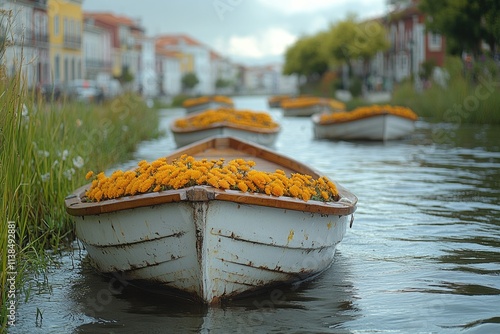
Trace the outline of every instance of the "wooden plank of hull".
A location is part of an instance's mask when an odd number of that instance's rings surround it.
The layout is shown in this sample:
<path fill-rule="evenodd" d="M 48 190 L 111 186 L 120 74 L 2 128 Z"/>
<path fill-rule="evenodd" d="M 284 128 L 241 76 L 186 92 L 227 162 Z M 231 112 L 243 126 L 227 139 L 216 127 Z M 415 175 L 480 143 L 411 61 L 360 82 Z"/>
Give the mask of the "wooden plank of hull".
<path fill-rule="evenodd" d="M 328 124 L 319 124 L 319 120 L 320 114 L 316 114 L 312 116 L 314 131 L 314 135 L 316 139 L 356 140 L 374 140 L 381 141 L 399 139 L 404 137 L 410 134 L 414 131 L 415 121 L 402 117 L 388 114 L 372 116 L 355 120 Z"/>
<path fill-rule="evenodd" d="M 355 212 L 357 198 L 338 184 L 341 201 L 327 203 L 249 193 L 231 190 L 219 190 L 205 185 L 156 193 L 150 193 L 94 203 L 83 201 L 88 185 L 79 189 L 65 200 L 67 212 L 75 216 L 77 237 L 84 243 L 96 268 L 105 273 L 124 272 L 129 279 L 157 283 L 186 292 L 207 303 L 211 303 L 271 284 L 300 280 L 325 270 L 333 260 L 336 245 L 342 240 L 351 214 Z M 173 153 L 166 158 L 170 161 L 185 153 L 200 158 L 217 159 L 221 157 L 251 159 L 256 161 L 256 169 L 271 171 L 280 168 L 287 173 L 296 172 L 318 177 L 318 172 L 299 162 L 278 154 L 263 147 L 233 138 L 218 137 L 190 145 Z"/>

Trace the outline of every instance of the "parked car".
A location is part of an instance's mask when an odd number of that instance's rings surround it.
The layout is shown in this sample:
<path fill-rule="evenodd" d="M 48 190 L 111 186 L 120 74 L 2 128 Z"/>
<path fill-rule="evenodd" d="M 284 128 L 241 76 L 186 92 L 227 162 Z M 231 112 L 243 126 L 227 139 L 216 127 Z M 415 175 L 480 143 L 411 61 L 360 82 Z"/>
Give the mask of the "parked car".
<path fill-rule="evenodd" d="M 66 96 L 70 99 L 83 102 L 90 102 L 101 103 L 104 99 L 104 91 L 95 81 L 91 80 L 86 80 L 78 79 L 80 80 L 75 80 L 69 83 L 66 88 Z"/>

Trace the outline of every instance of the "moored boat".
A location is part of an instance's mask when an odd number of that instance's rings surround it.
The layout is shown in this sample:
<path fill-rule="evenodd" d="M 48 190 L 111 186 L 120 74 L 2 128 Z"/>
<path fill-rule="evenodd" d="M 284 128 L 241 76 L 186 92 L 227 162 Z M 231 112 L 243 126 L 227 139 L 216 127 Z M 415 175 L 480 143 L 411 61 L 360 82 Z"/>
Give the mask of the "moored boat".
<path fill-rule="evenodd" d="M 103 200 L 103 191 L 94 186 L 108 181 L 107 196 L 119 189 L 120 177 L 106 179 L 100 173 L 91 184 L 79 188 L 65 200 L 67 212 L 74 217 L 76 234 L 87 250 L 92 264 L 102 273 L 120 272 L 127 280 L 173 288 L 189 294 L 196 300 L 211 304 L 248 292 L 279 284 L 297 282 L 321 273 L 332 264 L 337 244 L 343 239 L 356 207 L 357 197 L 333 181 L 327 181 L 313 168 L 261 146 L 231 137 L 217 137 L 198 142 L 178 150 L 161 161 L 170 165 L 140 163 L 137 171 L 122 173 L 123 179 L 128 175 L 134 178 L 148 177 L 152 167 L 160 169 L 164 166 L 183 166 L 194 174 L 194 166 L 206 164 L 203 159 L 220 159 L 213 164 L 218 171 L 222 170 L 222 161 L 234 159 L 254 162 L 255 173 L 238 165 L 241 170 L 264 182 L 264 173 L 283 180 L 283 175 L 294 175 L 301 180 L 317 180 L 319 184 L 335 184 L 336 193 L 319 195 L 329 199 L 324 201 L 310 197 L 309 188 L 305 186 L 291 191 L 300 190 L 303 198 L 280 195 L 281 188 L 267 184 L 270 194 L 232 189 L 221 189 L 222 181 L 219 177 L 219 187 L 204 185 L 191 185 L 181 188 L 151 192 Z M 99 201 L 88 199 L 97 194 Z M 226 171 L 234 169 L 230 162 Z"/>
<path fill-rule="evenodd" d="M 283 116 L 288 116 L 309 117 L 316 113 L 329 112 L 337 112 L 345 110 L 345 104 L 341 102 L 334 99 L 323 98 L 306 96 L 301 96 L 296 98 L 286 99 L 281 102 L 281 107 L 283 111 Z"/>
<path fill-rule="evenodd" d="M 289 95 L 273 95 L 268 98 L 268 104 L 269 108 L 280 108 L 281 106 L 281 102 L 287 99 L 289 99 L 293 97 Z"/>
<path fill-rule="evenodd" d="M 187 113 L 192 113 L 206 110 L 210 109 L 223 108 L 230 108 L 234 107 L 234 103 L 231 98 L 226 96 L 216 95 L 214 96 L 204 96 L 193 98 L 186 99 L 183 103 L 183 107 L 184 107 Z"/>
<path fill-rule="evenodd" d="M 361 107 L 349 112 L 330 114 L 316 114 L 312 116 L 314 132 L 314 138 L 319 139 L 346 140 L 365 140 L 382 141 L 400 139 L 410 135 L 414 130 L 416 121 L 418 117 L 413 111 L 407 108 L 398 106 L 380 105 Z"/>
<path fill-rule="evenodd" d="M 177 146 L 178 147 L 190 144 L 196 141 L 215 136 L 231 136 L 254 142 L 261 145 L 270 146 L 274 145 L 280 132 L 280 126 L 272 118 L 268 113 L 248 110 L 241 110 L 218 108 L 220 109 L 212 109 L 186 116 L 173 121 L 170 128 Z"/>

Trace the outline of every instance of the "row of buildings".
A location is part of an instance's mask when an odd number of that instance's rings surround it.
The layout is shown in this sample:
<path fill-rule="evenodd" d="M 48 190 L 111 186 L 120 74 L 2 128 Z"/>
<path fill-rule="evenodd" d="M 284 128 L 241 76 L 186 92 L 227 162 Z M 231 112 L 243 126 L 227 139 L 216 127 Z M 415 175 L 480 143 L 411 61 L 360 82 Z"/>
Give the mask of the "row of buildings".
<path fill-rule="evenodd" d="M 270 94 L 293 93 L 297 88 L 297 78 L 293 76 L 282 76 L 280 64 L 266 66 L 250 67 L 237 64 L 200 42 L 185 34 L 172 35 L 168 34 L 149 37 L 139 21 L 126 17 L 104 12 L 86 12 L 82 10 L 82 0 L 0 0 L 0 55 L 7 74 L 13 74 L 20 66 L 29 86 L 49 84 L 66 85 L 74 80 L 81 79 L 95 80 L 102 82 L 118 79 L 130 88 L 148 96 L 162 95 L 173 96 L 183 92 L 182 77 L 188 73 L 194 73 L 199 82 L 189 93 L 196 94 L 206 94 L 242 92 L 253 93 L 265 92 Z"/>
<path fill-rule="evenodd" d="M 383 25 L 387 31 L 390 48 L 387 51 L 378 53 L 370 63 L 370 75 L 383 80 L 386 90 L 391 90 L 393 84 L 400 82 L 408 78 L 413 77 L 418 85 L 421 75 L 422 65 L 425 63 L 430 63 L 438 69 L 444 65 L 446 50 L 446 39 L 439 34 L 428 31 L 425 26 L 426 15 L 418 9 L 419 0 L 391 1 L 396 4 L 389 13 L 381 17 L 374 19 Z"/>
<path fill-rule="evenodd" d="M 102 82 L 114 78 L 126 83 L 130 89 L 137 90 L 148 96 L 166 95 L 173 96 L 183 92 L 182 77 L 188 73 L 194 73 L 200 82 L 188 93 L 197 94 L 231 93 L 235 92 L 276 94 L 283 93 L 294 93 L 298 85 L 298 78 L 294 76 L 282 76 L 280 64 L 257 67 L 249 67 L 236 64 L 190 36 L 183 34 L 167 34 L 149 37 L 139 21 L 105 12 L 83 12 L 82 7 L 83 0 L 0 0 L 0 51 L 1 61 L 7 73 L 12 74 L 20 63 L 29 86 L 51 83 L 65 85 L 76 79 L 94 79 Z M 377 20 L 385 25 L 391 46 L 389 50 L 378 54 L 369 65 L 369 76 L 377 82 L 383 82 L 384 89 L 390 90 L 392 84 L 411 76 L 417 77 L 422 63 L 432 60 L 438 67 L 443 64 L 445 52 L 445 40 L 439 35 L 427 32 L 425 28 L 425 16 L 417 9 L 418 0 L 396 1 L 400 7 Z"/>

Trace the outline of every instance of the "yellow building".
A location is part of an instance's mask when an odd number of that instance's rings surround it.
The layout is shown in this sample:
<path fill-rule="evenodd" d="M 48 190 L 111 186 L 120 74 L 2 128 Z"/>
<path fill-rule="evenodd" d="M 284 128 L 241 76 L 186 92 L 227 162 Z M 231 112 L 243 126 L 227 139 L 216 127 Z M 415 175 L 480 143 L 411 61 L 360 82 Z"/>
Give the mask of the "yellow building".
<path fill-rule="evenodd" d="M 49 53 L 51 73 L 54 82 L 65 84 L 73 80 L 83 78 L 82 61 L 82 46 L 83 24 L 82 0 L 48 0 L 49 41 L 50 47 Z"/>

